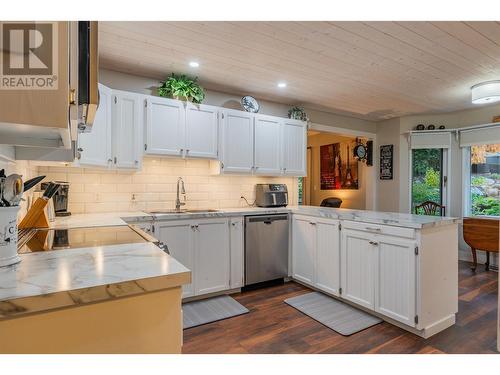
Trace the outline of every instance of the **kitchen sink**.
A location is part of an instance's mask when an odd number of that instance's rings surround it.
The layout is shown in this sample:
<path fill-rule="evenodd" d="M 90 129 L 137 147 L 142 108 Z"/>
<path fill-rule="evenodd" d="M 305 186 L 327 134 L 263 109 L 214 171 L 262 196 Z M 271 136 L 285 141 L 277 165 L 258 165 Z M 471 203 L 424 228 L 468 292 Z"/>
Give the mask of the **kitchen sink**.
<path fill-rule="evenodd" d="M 214 209 L 184 209 L 180 210 L 172 209 L 165 209 L 167 210 L 149 211 L 148 213 L 153 215 L 162 214 L 173 214 L 192 213 L 205 213 L 218 212 L 218 210 Z"/>

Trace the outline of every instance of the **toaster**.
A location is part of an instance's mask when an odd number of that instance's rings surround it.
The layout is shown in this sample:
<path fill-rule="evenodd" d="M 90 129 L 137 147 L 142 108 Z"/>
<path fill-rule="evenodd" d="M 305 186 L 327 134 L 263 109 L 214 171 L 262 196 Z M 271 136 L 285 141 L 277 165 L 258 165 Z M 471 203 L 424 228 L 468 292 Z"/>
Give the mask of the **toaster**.
<path fill-rule="evenodd" d="M 256 184 L 256 199 L 255 204 L 259 207 L 283 207 L 288 205 L 288 193 L 286 184 Z"/>

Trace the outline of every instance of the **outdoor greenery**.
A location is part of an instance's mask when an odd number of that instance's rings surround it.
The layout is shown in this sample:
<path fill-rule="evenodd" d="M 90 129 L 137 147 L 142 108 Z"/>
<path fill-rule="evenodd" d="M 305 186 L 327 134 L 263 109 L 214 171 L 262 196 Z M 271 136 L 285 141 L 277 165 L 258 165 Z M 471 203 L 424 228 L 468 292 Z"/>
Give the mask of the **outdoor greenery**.
<path fill-rule="evenodd" d="M 177 75 L 173 73 L 164 81 L 160 82 L 160 86 L 158 89 L 159 96 L 166 97 L 175 98 L 183 100 L 188 100 L 198 104 L 204 100 L 205 96 L 204 90 L 197 82 L 197 78 L 192 79 L 184 75 Z"/>
<path fill-rule="evenodd" d="M 500 173 L 496 173 L 498 170 L 498 165 L 487 163 L 487 156 L 500 153 L 500 145 L 495 144 L 489 145 L 478 145 L 471 147 L 471 165 L 475 167 L 476 172 L 471 175 L 471 214 L 474 216 L 500 216 Z"/>
<path fill-rule="evenodd" d="M 415 206 L 427 201 L 432 201 L 437 203 L 441 203 L 441 175 L 440 171 L 441 165 L 441 150 L 437 149 L 417 149 L 413 151 L 413 170 L 412 193 L 412 198 L 413 212 Z"/>

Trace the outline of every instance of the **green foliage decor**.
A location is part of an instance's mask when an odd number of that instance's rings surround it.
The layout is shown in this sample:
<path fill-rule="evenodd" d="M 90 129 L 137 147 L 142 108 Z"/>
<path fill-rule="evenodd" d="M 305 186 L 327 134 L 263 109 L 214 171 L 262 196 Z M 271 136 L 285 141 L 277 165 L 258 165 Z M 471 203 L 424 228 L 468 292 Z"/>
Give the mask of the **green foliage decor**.
<path fill-rule="evenodd" d="M 159 96 L 179 99 L 191 101 L 198 104 L 204 100 L 205 96 L 204 90 L 197 82 L 197 77 L 193 79 L 185 75 L 177 75 L 173 73 L 164 81 L 160 82 L 160 86 L 158 89 Z"/>
<path fill-rule="evenodd" d="M 307 114 L 304 109 L 304 108 L 297 106 L 293 106 L 288 112 L 288 116 L 290 119 L 294 119 L 303 121 L 307 121 L 309 120 Z"/>

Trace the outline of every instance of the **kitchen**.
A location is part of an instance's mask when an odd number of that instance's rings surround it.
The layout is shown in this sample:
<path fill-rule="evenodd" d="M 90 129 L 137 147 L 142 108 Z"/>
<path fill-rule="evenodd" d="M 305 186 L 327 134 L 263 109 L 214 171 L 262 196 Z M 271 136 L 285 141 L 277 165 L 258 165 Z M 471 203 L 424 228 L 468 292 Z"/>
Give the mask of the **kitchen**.
<path fill-rule="evenodd" d="M 260 87 L 272 73 L 229 86 L 242 73 L 235 66 L 226 76 L 207 49 L 225 45 L 255 26 L 263 43 L 258 56 L 269 54 L 277 40 L 286 39 L 282 26 L 271 23 L 123 22 L 48 22 L 58 39 L 58 89 L 14 90 L 9 86 L 0 91 L 0 169 L 4 169 L 2 192 L 8 225 L 19 230 L 0 258 L 0 325 L 2 353 L 370 353 L 492 353 L 496 351 L 497 273 L 480 265 L 471 272 L 462 226 L 464 214 L 450 202 L 463 192 L 456 186 L 448 187 L 445 181 L 464 178 L 447 172 L 457 169 L 458 150 L 466 147 L 467 134 L 474 133 L 473 148 L 481 137 L 497 140 L 498 124 L 490 118 L 500 110 L 497 104 L 474 109 L 460 105 L 429 115 L 403 104 L 390 115 L 353 116 L 354 107 L 327 111 L 321 102 L 296 110 L 286 103 L 299 103 L 295 82 L 276 77 L 267 93 Z M 418 214 L 412 193 L 418 176 L 411 168 L 420 150 L 431 146 L 444 150 L 439 166 L 440 203 L 449 209 L 441 215 Z M 193 78 L 190 100 L 185 100 L 171 87 L 186 74 Z M 430 122 L 447 125 L 444 130 L 414 130 L 415 125 Z M 491 258 L 492 269 L 499 263 L 493 248 L 476 247 Z M 167 69 L 153 57 L 167 56 L 166 51 L 175 51 Z M 312 197 L 322 191 L 321 200 L 305 205 L 309 189 Z M 470 339 L 474 325 L 480 325 L 482 339 Z M 319 201 L 334 197 L 341 201 L 335 208 Z M 494 165 L 477 183 L 494 179 Z M 393 146 L 384 160 L 381 147 L 389 144 Z M 31 188 L 26 183 L 38 176 L 45 176 Z M 328 25 L 290 25 L 302 29 Z M 319 142 L 318 132 L 332 138 Z M 2 22 L 5 31 L 16 23 Z M 263 71 L 256 61 L 253 72 Z M 332 165 L 317 160 L 328 157 Z M 49 101 L 52 111 L 43 111 Z M 33 111 L 18 111 L 28 105 Z M 362 23 L 351 26 L 363 30 Z"/>

